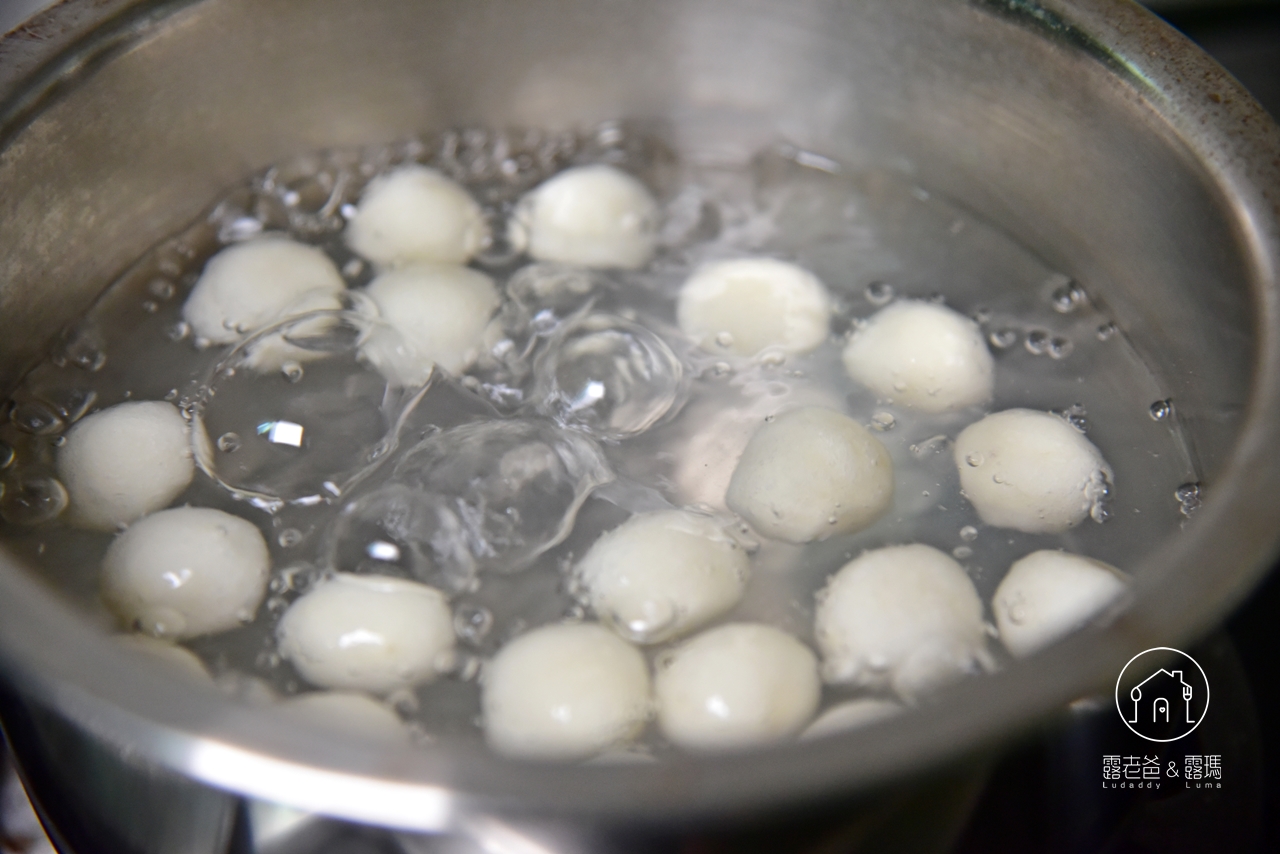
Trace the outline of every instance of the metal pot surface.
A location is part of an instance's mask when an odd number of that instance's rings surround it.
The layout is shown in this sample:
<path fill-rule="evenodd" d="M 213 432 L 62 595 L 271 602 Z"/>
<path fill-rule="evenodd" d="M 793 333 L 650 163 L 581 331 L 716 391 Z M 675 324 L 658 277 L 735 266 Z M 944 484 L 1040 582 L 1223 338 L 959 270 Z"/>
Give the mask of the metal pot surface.
<path fill-rule="evenodd" d="M 1129 1 L 1067 0 L 671 0 L 662 3 L 472 0 L 316 0 L 161 2 L 68 0 L 0 44 L 0 391 L 7 393 L 53 339 L 131 261 L 243 176 L 291 153 L 381 141 L 461 125 L 575 127 L 620 117 L 651 124 L 682 153 L 735 161 L 780 138 L 853 164 L 892 164 L 1002 228 L 1105 300 L 1128 337 L 1173 395 L 1208 488 L 1206 503 L 1180 534 L 1152 547 L 1137 576 L 1132 605 L 1104 630 L 1084 633 L 991 677 L 953 685 L 930 706 L 837 738 L 715 758 L 686 758 L 649 766 L 585 767 L 515 763 L 462 744 L 395 752 L 300 726 L 136 666 L 28 571 L 0 553 L 0 667 L 16 692 L 105 745 L 199 783 L 334 816 L 410 830 L 445 831 L 506 813 L 639 821 L 733 814 L 859 791 L 927 769 L 1011 736 L 1072 700 L 1107 688 L 1135 651 L 1196 637 L 1244 597 L 1269 564 L 1280 530 L 1280 131 L 1232 78 L 1178 34 Z"/>

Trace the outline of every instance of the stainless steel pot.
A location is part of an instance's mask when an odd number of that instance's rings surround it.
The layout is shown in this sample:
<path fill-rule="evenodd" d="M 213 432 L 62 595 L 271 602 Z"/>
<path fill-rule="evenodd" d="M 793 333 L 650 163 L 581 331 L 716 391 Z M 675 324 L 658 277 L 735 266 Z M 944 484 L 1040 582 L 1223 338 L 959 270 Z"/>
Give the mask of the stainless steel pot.
<path fill-rule="evenodd" d="M 456 125 L 565 127 L 624 116 L 657 127 L 682 152 L 734 161 L 780 138 L 854 164 L 892 164 L 992 221 L 1103 298 L 1174 399 L 1207 484 L 1207 501 L 1181 534 L 1151 545 L 1129 609 L 1104 630 L 1085 633 L 990 678 L 957 684 L 930 706 L 839 738 L 711 759 L 689 758 L 653 766 L 565 767 L 507 762 L 465 744 L 394 752 L 306 728 L 135 666 L 26 569 L 0 554 L 0 668 L 36 739 L 64 726 L 92 752 L 189 782 L 353 820 L 425 832 L 477 827 L 497 814 L 640 822 L 734 815 L 860 791 L 955 760 L 1109 684 L 1132 653 L 1201 634 L 1247 593 L 1272 558 L 1280 524 L 1280 131 L 1234 80 L 1184 39 L 1133 3 L 1104 0 L 667 0 L 660 2 L 537 0 L 205 0 L 201 2 L 68 1 L 0 45 L 0 393 L 9 390 L 52 339 L 130 261 L 244 175 L 293 152 L 381 141 Z"/>

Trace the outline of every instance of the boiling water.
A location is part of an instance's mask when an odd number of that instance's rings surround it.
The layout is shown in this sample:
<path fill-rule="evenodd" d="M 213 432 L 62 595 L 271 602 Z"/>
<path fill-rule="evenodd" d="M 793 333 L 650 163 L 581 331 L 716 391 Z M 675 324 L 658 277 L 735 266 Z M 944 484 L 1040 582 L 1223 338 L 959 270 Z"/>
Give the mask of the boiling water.
<path fill-rule="evenodd" d="M 173 400 L 199 429 L 203 469 L 178 503 L 217 507 L 251 520 L 266 533 L 275 566 L 266 603 L 252 624 L 189 644 L 226 688 L 251 698 L 306 689 L 274 649 L 273 626 L 284 609 L 324 573 L 337 570 L 405 575 L 450 591 L 461 653 L 452 675 L 392 699 L 422 738 L 478 737 L 480 663 L 530 626 L 590 615 L 575 597 L 568 569 L 595 539 L 637 511 L 720 502 L 740 445 L 753 427 L 792 405 L 817 403 L 842 410 L 876 431 L 895 463 L 895 505 L 868 530 L 803 546 L 758 542 L 742 527 L 754 568 L 744 599 L 724 620 L 765 620 L 811 643 L 814 594 L 830 574 L 863 549 L 919 541 L 950 553 L 965 566 L 986 602 L 1011 562 L 1037 548 L 1062 548 L 1130 568 L 1199 505 L 1196 478 L 1177 428 L 1177 412 L 1088 287 L 1052 270 L 997 229 L 889 171 L 851 172 L 823 157 L 781 145 L 732 168 L 680 160 L 653 140 L 610 124 L 587 135 L 463 131 L 396 146 L 307 156 L 269 170 L 221 199 L 201 221 L 159 245 L 107 291 L 15 393 L 0 431 L 2 537 L 52 584 L 105 626 L 113 621 L 97 599 L 97 567 L 111 536 L 66 526 L 59 516 L 66 499 L 51 466 L 65 428 L 87 413 L 126 400 Z M 334 259 L 352 289 L 368 284 L 374 272 L 344 246 L 340 233 L 365 182 L 394 164 L 425 161 L 465 184 L 485 207 L 497 239 L 473 262 L 506 292 L 485 357 L 463 377 L 435 376 L 425 389 L 393 390 L 356 358 L 369 322 L 359 292 L 351 290 L 343 309 L 288 322 L 232 350 L 193 340 L 180 306 L 208 257 L 224 246 L 274 230 L 320 246 Z M 843 338 L 859 319 L 897 298 L 935 299 L 979 321 L 997 361 L 995 409 L 1018 407 L 1062 412 L 1100 448 L 1115 471 L 1112 493 L 1085 522 L 1059 537 L 985 527 L 960 494 L 950 441 L 977 413 L 923 415 L 882 403 L 847 379 L 839 360 Z M 680 284 L 702 261 L 760 253 L 796 261 L 822 278 L 837 305 L 830 339 L 810 355 L 746 362 L 699 350 L 675 331 L 674 300 Z M 521 194 L 567 165 L 613 163 L 643 178 L 664 205 L 659 254 L 643 272 L 587 271 L 527 262 L 504 226 Z M 245 368 L 254 345 L 281 339 L 309 355 L 266 375 Z M 488 471 L 496 458 L 520 460 L 517 475 Z M 487 508 L 474 518 L 460 518 L 458 506 Z M 828 687 L 828 703 L 852 694 Z M 467 493 L 461 505 L 437 497 Z"/>

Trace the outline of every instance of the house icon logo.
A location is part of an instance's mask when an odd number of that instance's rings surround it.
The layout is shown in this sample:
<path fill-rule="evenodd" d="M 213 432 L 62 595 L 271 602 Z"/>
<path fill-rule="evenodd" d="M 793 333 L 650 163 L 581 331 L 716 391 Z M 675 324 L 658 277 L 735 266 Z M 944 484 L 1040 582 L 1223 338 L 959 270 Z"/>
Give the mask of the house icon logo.
<path fill-rule="evenodd" d="M 1144 651 L 1130 660 L 1121 673 L 1116 686 L 1116 705 L 1121 716 L 1130 730 L 1146 740 L 1157 742 L 1175 741 L 1191 733 L 1205 717 L 1209 701 L 1209 685 L 1203 670 L 1192 657 L 1176 649 L 1159 647 Z"/>

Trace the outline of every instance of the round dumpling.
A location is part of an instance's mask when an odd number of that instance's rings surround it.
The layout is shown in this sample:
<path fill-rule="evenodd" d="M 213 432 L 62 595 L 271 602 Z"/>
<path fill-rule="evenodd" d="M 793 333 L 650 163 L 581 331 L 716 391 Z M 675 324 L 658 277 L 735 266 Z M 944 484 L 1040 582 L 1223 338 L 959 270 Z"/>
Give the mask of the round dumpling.
<path fill-rule="evenodd" d="M 657 205 L 647 189 L 635 178 L 607 165 L 590 165 L 565 170 L 539 185 L 519 203 L 513 223 L 513 243 L 526 244 L 533 259 L 599 268 L 639 269 L 649 261 L 654 251 L 659 214 Z"/>
<path fill-rule="evenodd" d="M 451 612 L 443 594 L 433 587 L 395 577 L 343 573 L 321 582 L 292 604 L 276 626 L 279 651 L 310 684 L 328 688 L 366 691 L 381 694 L 431 681 L 454 665 L 454 635 Z"/>
<path fill-rule="evenodd" d="M 122 647 L 145 656 L 147 665 L 157 664 L 174 673 L 193 680 L 212 684 L 211 676 L 201 660 L 193 652 L 175 643 L 148 635 L 136 633 L 112 636 Z"/>
<path fill-rule="evenodd" d="M 900 713 L 904 709 L 900 704 L 889 700 L 874 698 L 864 698 L 844 702 L 827 709 L 800 734 L 802 739 L 818 738 L 869 725 Z"/>
<path fill-rule="evenodd" d="M 813 350 L 828 337 L 832 301 L 824 286 L 813 274 L 793 264 L 769 258 L 747 258 L 710 263 L 699 268 L 682 286 L 677 303 L 677 318 L 681 330 L 709 352 L 724 352 L 742 356 L 753 356 L 765 350 L 774 350 L 786 353 L 803 353 Z"/>
<path fill-rule="evenodd" d="M 395 743 L 408 742 L 408 732 L 398 715 L 386 705 L 363 693 L 342 691 L 315 691 L 294 696 L 280 703 L 279 708 L 292 718 L 348 732 L 374 740 Z"/>
<path fill-rule="evenodd" d="M 965 428 L 955 439 L 954 454 L 963 492 L 986 524 L 1033 533 L 1061 533 L 1091 515 L 1109 493 L 1113 473 L 1098 448 L 1063 418 L 1049 413 L 1023 409 L 1013 409 L 994 413 Z"/>
<path fill-rule="evenodd" d="M 265 594 L 270 562 L 267 544 L 255 525 L 217 509 L 183 507 L 156 512 L 129 526 L 108 548 L 102 564 L 102 596 L 124 623 L 154 636 L 180 640 L 227 630 L 252 620 Z"/>
<path fill-rule="evenodd" d="M 841 413 L 816 407 L 805 407 L 782 414 L 758 429 L 749 441 L 730 480 L 725 502 L 763 535 L 793 543 L 802 543 L 864 529 L 887 510 L 893 498 L 893 466 L 887 450 L 868 430 Z"/>
<path fill-rule="evenodd" d="M 725 532 L 723 525 L 712 517 L 681 510 L 667 510 L 638 515 L 597 539 L 575 569 L 597 616 L 629 639 L 641 643 L 659 643 L 702 625 L 731 608 L 741 596 L 749 570 L 749 559 L 741 545 Z"/>
<path fill-rule="evenodd" d="M 57 455 L 57 473 L 69 496 L 71 519 L 76 525 L 99 530 L 113 531 L 166 506 L 187 488 L 193 478 L 194 468 L 188 424 L 175 407 L 165 401 L 124 402 L 84 418 L 72 427 Z"/>
<path fill-rule="evenodd" d="M 987 347 L 981 330 L 974 321 L 938 304 L 908 300 L 889 305 L 868 319 L 854 331 L 843 352 L 844 366 L 850 377 L 869 388 L 879 396 L 906 407 L 930 413 L 937 413 L 988 403 L 993 395 L 994 361 Z"/>
<path fill-rule="evenodd" d="M 1002 642 L 1011 653 L 1020 657 L 1030 655 L 1081 626 L 1124 593 L 1127 584 L 1124 575 L 1109 565 L 1086 557 L 1053 550 L 1041 550 L 1027 555 L 1014 563 L 994 594 L 992 605 Z"/>
<path fill-rule="evenodd" d="M 819 704 L 821 687 L 816 656 L 805 645 L 781 630 L 763 624 L 733 623 L 707 631 L 678 646 L 659 667 L 655 682 L 660 727 L 669 739 L 679 746 L 700 751 L 742 748 L 781 740 L 798 732 L 811 720 Z"/>
<path fill-rule="evenodd" d="M 501 754 L 519 758 L 572 760 L 585 758 L 626 743 L 642 730 L 650 711 L 650 681 L 646 663 L 638 650 L 599 624 L 557 624 L 536 629 L 509 642 L 484 669 L 482 702 L 485 733 L 489 745 Z"/>
<path fill-rule="evenodd" d="M 990 666 L 981 601 L 965 570 L 946 554 L 925 545 L 905 545 L 868 551 L 842 567 L 818 594 L 814 634 L 824 659 L 823 673 L 827 681 L 877 688 L 889 687 L 908 700 L 937 685 Z"/>
<path fill-rule="evenodd" d="M 391 384 L 413 387 L 424 383 L 436 364 L 449 373 L 461 373 L 476 360 L 484 343 L 485 329 L 500 300 L 492 281 L 488 276 L 464 267 L 420 263 L 383 273 L 372 281 L 365 291 L 379 310 L 381 322 L 362 344 L 361 355 L 376 367 Z"/>
<path fill-rule="evenodd" d="M 365 189 L 345 233 L 346 242 L 355 252 L 381 266 L 387 267 L 419 262 L 464 264 L 488 242 L 488 228 L 480 206 L 463 187 L 438 171 L 421 165 L 414 164 L 400 167 L 372 180 Z"/>
<path fill-rule="evenodd" d="M 336 309 L 340 307 L 338 296 L 347 286 L 333 263 L 322 250 L 273 234 L 222 249 L 208 261 L 182 309 L 183 317 L 196 336 L 216 344 L 233 343 L 242 337 L 290 314 L 317 309 Z"/>

